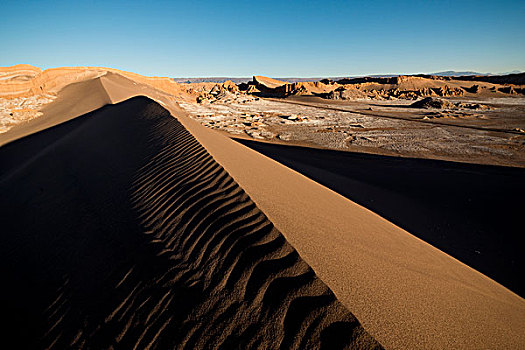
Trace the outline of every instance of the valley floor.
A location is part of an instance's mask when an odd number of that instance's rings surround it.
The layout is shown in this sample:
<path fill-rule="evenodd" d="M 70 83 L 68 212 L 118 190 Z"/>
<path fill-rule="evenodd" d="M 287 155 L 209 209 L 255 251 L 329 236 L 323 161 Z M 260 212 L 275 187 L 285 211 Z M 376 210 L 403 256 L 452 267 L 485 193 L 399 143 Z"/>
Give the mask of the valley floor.
<path fill-rule="evenodd" d="M 273 142 L 387 155 L 436 159 L 474 163 L 524 167 L 525 161 L 525 98 L 509 98 L 476 100 L 456 98 L 450 100 L 462 103 L 481 103 L 489 107 L 482 110 L 463 108 L 452 110 L 422 109 L 410 107 L 412 100 L 378 101 L 369 100 L 349 101 L 331 101 L 316 97 L 299 96 L 285 99 L 257 99 L 201 104 L 186 101 L 180 105 L 195 119 L 207 127 L 225 132 L 236 137 Z"/>

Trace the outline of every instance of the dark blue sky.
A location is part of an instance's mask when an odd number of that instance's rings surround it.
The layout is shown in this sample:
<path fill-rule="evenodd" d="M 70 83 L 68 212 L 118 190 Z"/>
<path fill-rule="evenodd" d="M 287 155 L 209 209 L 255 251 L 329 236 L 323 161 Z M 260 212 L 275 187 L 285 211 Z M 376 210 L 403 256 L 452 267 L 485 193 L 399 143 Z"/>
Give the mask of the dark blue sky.
<path fill-rule="evenodd" d="M 483 72 L 501 72 L 525 69 L 525 1 L 270 1 L 99 1 L 19 1 L 5 0 L 0 3 L 2 18 L 0 25 L 0 67 L 25 62 L 44 68 L 85 65 L 114 67 L 147 75 L 182 77 L 193 76 L 250 76 L 254 74 L 273 76 L 300 76 L 304 77 L 357 75 L 383 73 L 412 73 L 448 70 L 473 70 Z"/>

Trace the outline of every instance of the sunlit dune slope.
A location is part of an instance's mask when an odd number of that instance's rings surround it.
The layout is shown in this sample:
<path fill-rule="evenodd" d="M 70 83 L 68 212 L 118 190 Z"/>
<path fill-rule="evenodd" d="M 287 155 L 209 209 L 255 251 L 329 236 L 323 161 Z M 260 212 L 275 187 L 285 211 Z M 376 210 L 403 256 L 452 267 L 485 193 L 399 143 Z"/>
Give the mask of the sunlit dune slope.
<path fill-rule="evenodd" d="M 177 105 L 178 97 L 152 85 L 139 82 L 117 73 L 108 73 L 66 86 L 58 91 L 56 99 L 45 107 L 43 116 L 16 127 L 0 137 L 0 143 L 4 144 L 89 112 L 107 104 L 123 101 L 133 96 L 144 95 L 160 103 L 213 158 L 253 201 L 317 275 L 334 293 L 337 298 L 361 323 L 366 331 L 387 348 L 397 349 L 414 348 L 428 349 L 445 348 L 518 348 L 525 344 L 525 301 L 495 282 L 360 206 L 274 161 L 192 121 Z M 113 132 L 102 127 L 89 131 L 95 143 L 99 132 L 101 140 L 110 139 Z M 36 151 L 26 157 L 39 157 Z M 154 196 L 150 200 L 157 202 L 163 200 Z M 124 117 L 121 126 L 127 125 Z"/>

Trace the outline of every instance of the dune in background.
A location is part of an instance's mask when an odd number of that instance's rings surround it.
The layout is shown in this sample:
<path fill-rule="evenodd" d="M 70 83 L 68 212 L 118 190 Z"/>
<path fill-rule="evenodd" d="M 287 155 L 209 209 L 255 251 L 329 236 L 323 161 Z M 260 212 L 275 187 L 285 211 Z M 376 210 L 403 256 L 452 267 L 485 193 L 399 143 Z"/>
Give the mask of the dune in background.
<path fill-rule="evenodd" d="M 290 308 L 294 313 L 283 326 L 306 341 L 338 340 L 331 332 L 353 333 L 351 340 L 364 347 L 377 345 L 365 331 L 387 348 L 518 348 L 525 343 L 525 301 L 509 290 L 362 207 L 270 159 L 194 122 L 177 106 L 178 96 L 162 84 L 114 72 L 89 72 L 58 90 L 54 101 L 44 107 L 41 117 L 25 122 L 0 135 L 3 170 L 0 185 L 11 194 L 3 197 L 3 214 L 12 234 L 3 236 L 3 257 L 20 270 L 7 277 L 13 282 L 22 275 L 32 276 L 6 292 L 12 300 L 20 297 L 21 309 L 31 313 L 50 299 L 52 305 L 35 320 L 48 321 L 50 332 L 45 344 L 77 344 L 86 339 L 103 344 L 118 332 L 117 340 L 146 346 L 154 339 L 162 339 L 183 314 L 167 312 L 166 304 L 175 307 L 178 299 L 168 292 L 176 287 L 168 281 L 184 281 L 180 298 L 211 323 L 202 322 L 202 329 L 185 328 L 176 336 L 190 343 L 208 327 L 227 344 L 228 335 L 254 332 L 241 322 L 249 315 L 271 327 L 282 324 L 261 313 L 261 309 L 276 310 L 281 322 Z M 216 237 L 194 236 L 198 229 L 211 224 L 203 211 L 176 211 L 204 194 L 223 214 L 217 218 L 226 232 L 229 218 L 237 225 L 277 228 L 263 232 L 251 246 L 264 249 L 262 253 L 221 252 Z M 223 284 L 235 291 L 233 296 L 253 297 L 255 308 L 241 308 L 242 318 L 236 319 L 236 312 L 225 313 L 229 303 L 217 295 L 204 307 L 191 299 L 192 293 L 224 277 Z M 289 308 L 260 303 L 264 290 L 284 269 L 298 277 L 278 293 L 314 296 L 314 311 L 297 302 L 292 308 L 291 297 L 281 298 Z M 159 106 L 137 118 L 132 112 L 110 113 L 120 106 L 108 107 L 38 134 L 22 138 L 110 104 L 120 102 L 138 95 L 146 95 L 167 109 L 175 119 L 169 119 Z M 75 333 L 84 314 L 66 311 L 73 305 L 81 305 L 84 301 L 102 314 L 89 316 L 88 333 Z M 51 275 L 50 289 L 35 297 L 32 282 Z M 115 285 L 116 294 L 98 304 L 98 292 L 107 285 Z M 194 171 L 191 178 L 170 168 L 184 159 L 189 160 L 187 171 Z M 45 227 L 51 236 L 40 235 L 32 218 L 45 218 Z M 106 247 L 122 253 L 112 260 L 96 262 L 99 256 L 110 257 Z M 163 292 L 150 293 L 144 281 L 154 281 Z M 96 327 L 101 320 L 112 325 L 108 335 Z M 98 227 L 109 235 L 92 237 L 87 232 Z M 175 227 L 190 234 L 185 239 L 166 228 Z M 87 219 L 85 231 L 78 231 L 78 216 Z M 231 273 L 215 276 L 207 274 L 222 268 Z M 159 259 L 158 270 L 143 269 Z M 279 341 L 287 341 L 286 331 L 280 329 Z M 145 121 L 153 119 L 162 114 L 155 127 Z M 87 291 L 78 291 L 87 282 L 94 285 Z M 134 205 L 121 209 L 131 195 Z M 79 248 L 87 259 L 72 256 Z M 122 105 L 130 106 L 144 99 L 133 99 Z M 24 314 L 18 314 L 17 325 L 24 324 Z M 20 193 L 18 184 L 33 184 Z M 269 341 L 267 336 L 253 336 L 253 340 Z M 267 262 L 260 267 L 248 257 Z M 46 208 L 49 203 L 55 203 L 54 212 Z M 13 91 L 34 91 L 34 86 Z M 119 230 L 126 221 L 132 228 Z M 255 270 L 258 277 L 247 284 Z M 198 250 L 176 250 L 190 246 Z M 59 169 L 73 169 L 73 175 Z M 351 314 L 365 327 L 363 331 Z M 129 312 L 137 308 L 137 317 Z M 84 198 L 72 203 L 72 198 Z M 28 212 L 28 202 L 34 211 Z"/>
<path fill-rule="evenodd" d="M 103 71 L 89 71 L 85 74 L 81 74 L 74 70 L 69 84 L 62 75 L 61 80 L 65 82 L 59 93 L 52 91 L 48 91 L 56 94 L 56 101 L 42 106 L 40 110 L 42 116 L 24 122 L 14 126 L 8 133 L 0 134 L 0 145 L 60 123 L 67 120 L 87 113 L 108 104 L 119 102 L 132 96 L 147 94 L 155 98 L 162 96 L 168 100 L 176 99 L 174 95 L 168 94 L 149 85 L 140 84 L 119 74 Z M 28 94 L 32 90 L 26 90 Z"/>
<path fill-rule="evenodd" d="M 120 77 L 131 80 L 130 87 L 137 95 L 146 86 L 157 94 L 167 94 L 180 100 L 189 99 L 194 100 L 199 93 L 196 89 L 210 86 L 210 83 L 192 84 L 191 86 L 175 83 L 172 79 L 164 77 L 147 77 L 134 73 L 122 71 L 117 69 L 98 67 L 65 67 L 48 69 L 43 71 L 39 68 L 28 65 L 17 65 L 10 67 L 0 67 L 0 110 L 4 115 L 0 114 L 0 134 L 20 124 L 24 124 L 29 121 L 47 115 L 52 115 L 50 119 L 55 118 L 61 112 L 53 109 L 47 111 L 46 106 L 57 97 L 60 90 L 62 103 L 57 103 L 59 109 L 63 108 L 71 110 L 66 117 L 78 116 L 112 101 L 119 96 L 100 96 L 108 93 L 102 84 L 109 83 L 105 77 L 116 74 Z M 90 81 L 87 93 L 92 93 L 97 96 L 81 96 L 74 84 Z M 46 122 L 39 122 L 43 127 L 52 125 L 51 119 Z"/>
<path fill-rule="evenodd" d="M 33 67 L 29 65 L 17 65 L 15 66 L 2 68 L 0 71 L 0 97 L 8 97 L 29 96 L 44 93 L 56 93 L 66 86 L 77 82 L 100 77 L 108 73 L 115 73 L 141 83 L 150 85 L 156 89 L 175 95 L 178 92 L 184 91 L 180 84 L 175 83 L 172 79 L 160 77 L 146 77 L 135 73 L 122 71 L 117 69 L 100 67 L 69 67 L 53 68 L 43 71 L 39 68 Z"/>

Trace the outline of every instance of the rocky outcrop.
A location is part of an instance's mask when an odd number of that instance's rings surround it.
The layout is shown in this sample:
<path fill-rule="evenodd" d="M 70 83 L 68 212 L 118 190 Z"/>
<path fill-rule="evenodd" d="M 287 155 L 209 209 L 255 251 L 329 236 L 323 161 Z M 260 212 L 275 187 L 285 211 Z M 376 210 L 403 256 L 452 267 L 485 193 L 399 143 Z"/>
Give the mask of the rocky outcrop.
<path fill-rule="evenodd" d="M 481 91 L 481 87 L 480 86 L 476 84 L 477 85 L 473 85 L 470 87 L 466 87 L 462 88 L 467 92 L 472 93 L 479 93 Z"/>
<path fill-rule="evenodd" d="M 259 90 L 253 85 L 249 85 L 246 90 L 246 93 L 250 94 L 254 94 L 260 92 L 260 90 Z"/>
<path fill-rule="evenodd" d="M 407 76 L 396 76 L 394 77 L 368 77 L 348 78 L 344 78 L 337 81 L 337 83 L 342 85 L 351 84 L 375 83 L 382 84 L 398 84 L 406 80 Z"/>
<path fill-rule="evenodd" d="M 329 81 L 303 82 L 299 82 L 289 83 L 270 78 L 259 76 L 254 76 L 252 81 L 247 84 L 241 84 L 239 87 L 241 91 L 245 91 L 248 93 L 255 93 L 260 96 L 265 97 L 271 97 L 282 98 L 295 95 L 320 95 L 328 93 L 338 87 L 339 85 Z"/>
<path fill-rule="evenodd" d="M 209 84 L 202 85 L 195 100 L 199 103 L 212 103 L 220 101 L 226 103 L 235 101 L 240 100 L 244 101 L 248 98 L 249 99 L 253 99 L 253 97 L 247 97 L 246 94 L 249 89 L 254 86 L 248 86 L 247 90 L 241 91 L 239 88 L 234 82 L 230 81 L 226 81 L 221 84 L 217 83 L 210 86 Z M 198 86 L 201 84 L 196 84 L 194 85 Z"/>
<path fill-rule="evenodd" d="M 447 85 L 444 86 L 436 89 L 432 89 L 436 92 L 436 94 L 442 97 L 446 97 L 461 96 L 464 94 L 464 90 L 460 88 L 452 88 Z"/>
<path fill-rule="evenodd" d="M 254 76 L 252 81 L 245 84 L 240 84 L 239 89 L 250 94 L 255 94 L 262 97 L 268 97 L 285 98 L 290 96 L 303 95 L 317 96 L 328 99 L 339 100 L 347 100 L 365 98 L 382 100 L 387 99 L 410 99 L 414 100 L 429 97 L 458 97 L 467 94 L 493 94 L 500 98 L 504 94 L 514 94 L 525 93 L 525 88 L 521 86 L 499 86 L 488 83 L 481 83 L 468 86 L 453 77 L 445 77 L 429 75 L 421 75 L 409 76 L 402 75 L 391 77 L 372 77 L 346 78 L 335 81 L 328 79 L 324 79 L 314 82 L 300 82 L 290 83 L 262 76 Z"/>
<path fill-rule="evenodd" d="M 457 106 L 459 108 L 475 110 L 487 110 L 492 109 L 490 106 L 478 103 L 456 103 L 455 106 Z"/>
<path fill-rule="evenodd" d="M 428 97 L 421 100 L 415 102 L 410 105 L 410 107 L 427 109 L 434 108 L 438 109 L 455 108 L 454 104 L 450 103 L 449 101 L 438 98 Z"/>
<path fill-rule="evenodd" d="M 348 100 L 368 98 L 369 96 L 363 92 L 355 88 L 348 88 L 340 87 L 328 93 L 324 96 L 321 96 L 328 99 L 337 100 Z"/>
<path fill-rule="evenodd" d="M 508 94 L 517 94 L 517 93 L 513 86 L 506 86 L 498 89 L 498 91 Z"/>

